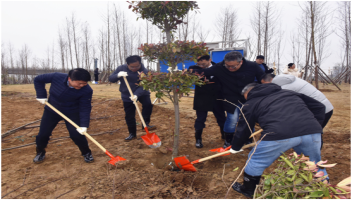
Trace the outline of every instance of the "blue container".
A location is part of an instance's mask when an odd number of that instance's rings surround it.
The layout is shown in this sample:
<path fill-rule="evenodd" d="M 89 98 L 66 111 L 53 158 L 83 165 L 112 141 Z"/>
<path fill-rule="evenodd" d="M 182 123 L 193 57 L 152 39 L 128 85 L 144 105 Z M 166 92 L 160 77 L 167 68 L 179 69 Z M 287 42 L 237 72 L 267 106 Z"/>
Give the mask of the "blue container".
<path fill-rule="evenodd" d="M 226 54 L 232 51 L 236 51 L 241 53 L 242 55 L 244 54 L 243 50 L 229 50 L 225 51 L 212 51 L 211 53 L 212 61 L 216 63 L 223 61 L 224 58 Z"/>

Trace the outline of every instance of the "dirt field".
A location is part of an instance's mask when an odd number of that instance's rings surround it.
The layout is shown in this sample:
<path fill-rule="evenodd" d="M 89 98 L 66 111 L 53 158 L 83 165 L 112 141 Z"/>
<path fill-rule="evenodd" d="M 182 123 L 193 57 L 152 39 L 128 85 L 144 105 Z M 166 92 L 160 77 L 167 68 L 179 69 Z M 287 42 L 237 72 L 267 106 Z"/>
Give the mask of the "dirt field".
<path fill-rule="evenodd" d="M 232 171 L 238 167 L 242 169 L 247 158 L 248 149 L 239 154 L 216 158 L 205 163 L 195 164 L 198 172 L 170 171 L 168 165 L 171 161 L 172 139 L 172 133 L 174 117 L 172 104 L 154 106 L 151 122 L 152 125 L 157 125 L 156 133 L 162 141 L 162 146 L 157 149 L 152 149 L 145 145 L 140 136 L 146 134 L 141 130 L 140 121 L 137 115 L 139 139 L 124 143 L 124 138 L 128 136 L 127 127 L 125 123 L 122 102 L 119 98 L 118 85 L 114 84 L 110 86 L 102 85 L 91 85 L 94 90 L 93 105 L 91 116 L 92 121 L 88 131 L 91 135 L 100 134 L 93 137 L 114 155 L 118 155 L 128 160 L 122 161 L 115 167 L 107 163 L 109 159 L 96 145 L 89 141 L 96 162 L 89 164 L 85 163 L 78 149 L 70 139 L 61 138 L 69 135 L 64 124 L 59 124 L 54 131 L 47 149 L 45 162 L 36 165 L 32 161 L 35 155 L 35 145 L 2 151 L 1 164 L 1 197 L 6 198 L 108 198 L 200 198 L 222 199 L 226 196 L 227 188 L 238 175 L 240 170 Z M 331 86 L 322 87 L 322 90 L 334 106 L 334 113 L 328 125 L 324 130 L 324 146 L 322 150 L 322 159 L 327 160 L 331 163 L 339 163 L 336 167 L 327 169 L 330 177 L 331 183 L 335 184 L 350 175 L 350 131 L 351 107 L 349 85 L 342 85 L 342 92 Z M 33 85 L 12 85 L 2 86 L 1 125 L 2 134 L 10 130 L 41 118 L 44 107 L 35 100 L 35 93 Z M 214 154 L 208 150 L 224 145 L 215 119 L 212 113 L 208 118 L 203 135 L 203 149 L 195 149 L 194 128 L 195 113 L 192 109 L 193 98 L 181 98 L 181 132 L 180 155 L 187 155 L 190 161 Z M 29 128 L 21 130 L 3 139 L 1 149 L 5 149 L 35 142 L 35 137 L 39 130 L 39 123 L 31 124 Z M 231 189 L 227 198 L 246 198 Z M 265 171 L 270 172 L 273 166 Z M 156 98 L 152 94 L 152 101 Z M 117 99 L 106 101 L 113 98 Z"/>

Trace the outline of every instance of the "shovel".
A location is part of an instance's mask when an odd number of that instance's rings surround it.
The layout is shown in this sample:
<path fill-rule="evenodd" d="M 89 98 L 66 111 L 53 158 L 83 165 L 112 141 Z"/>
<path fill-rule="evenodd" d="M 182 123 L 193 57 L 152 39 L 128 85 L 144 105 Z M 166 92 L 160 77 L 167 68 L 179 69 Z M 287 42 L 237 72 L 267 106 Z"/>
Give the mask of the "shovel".
<path fill-rule="evenodd" d="M 94 143 L 112 159 L 109 161 L 108 162 L 113 165 L 114 165 L 119 161 L 127 160 L 123 158 L 118 156 L 115 157 L 102 146 L 93 138 L 86 132 L 82 133 L 87 137 Z M 80 127 L 72 121 L 62 113 L 59 111 L 49 103 L 47 102 L 45 102 L 45 106 L 46 105 L 49 107 L 62 117 L 76 128 L 76 129 Z"/>
<path fill-rule="evenodd" d="M 232 147 L 230 146 L 225 149 L 223 147 L 209 150 L 209 151 L 214 152 L 223 152 L 228 150 Z M 252 134 L 249 138 L 251 138 L 256 135 L 262 132 L 264 130 L 262 129 L 259 130 Z M 226 156 L 225 154 L 224 156 Z"/>
<path fill-rule="evenodd" d="M 148 129 L 142 116 L 138 106 L 134 100 L 134 102 L 135 106 L 141 120 L 145 130 L 147 134 L 141 137 L 146 144 L 151 148 L 157 148 L 161 146 L 161 141 L 159 137 L 154 133 L 149 133 Z M 134 95 L 131 89 L 126 77 L 124 75 L 123 77 L 125 82 L 127 86 L 130 93 L 131 97 Z"/>
<path fill-rule="evenodd" d="M 179 157 L 174 158 L 174 161 L 176 165 L 179 169 L 183 169 L 186 171 L 191 171 L 196 172 L 196 168 L 192 165 L 195 164 L 206 161 L 207 160 L 227 154 L 231 153 L 230 152 L 230 150 L 228 150 L 214 155 L 199 159 L 192 162 L 189 161 L 185 156 Z M 244 149 L 254 146 L 255 146 L 255 143 L 251 143 L 251 144 L 246 145 L 241 148 Z"/>

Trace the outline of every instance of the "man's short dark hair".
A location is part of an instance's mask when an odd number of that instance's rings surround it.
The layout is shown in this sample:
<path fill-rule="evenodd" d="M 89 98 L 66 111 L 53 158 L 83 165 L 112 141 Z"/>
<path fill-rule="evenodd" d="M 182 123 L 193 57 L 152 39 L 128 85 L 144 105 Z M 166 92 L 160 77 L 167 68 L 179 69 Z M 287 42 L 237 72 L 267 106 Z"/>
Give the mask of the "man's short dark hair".
<path fill-rule="evenodd" d="M 274 74 L 266 73 L 263 75 L 262 74 L 261 80 L 264 80 L 266 82 L 271 82 L 272 80 L 275 76 Z"/>
<path fill-rule="evenodd" d="M 202 55 L 204 56 L 200 56 L 197 60 L 198 62 L 202 60 L 206 60 L 209 61 L 210 60 L 210 56 L 208 55 Z"/>
<path fill-rule="evenodd" d="M 232 51 L 228 53 L 227 53 L 224 58 L 224 61 L 234 61 L 241 62 L 243 57 L 243 56 L 240 52 L 236 51 Z"/>
<path fill-rule="evenodd" d="M 126 60 L 127 65 L 129 65 L 131 63 L 137 62 L 137 60 L 140 64 L 141 62 L 141 57 L 137 55 L 132 55 L 126 58 Z"/>
<path fill-rule="evenodd" d="M 289 63 L 288 66 L 288 68 L 292 67 L 293 64 L 294 66 L 294 63 Z"/>
<path fill-rule="evenodd" d="M 243 95 L 248 91 L 252 89 L 254 87 L 260 84 L 256 83 L 249 83 L 251 84 L 247 84 L 243 89 L 241 93 Z"/>
<path fill-rule="evenodd" d="M 264 56 L 263 55 L 259 55 L 255 58 L 258 59 L 264 59 Z"/>
<path fill-rule="evenodd" d="M 86 70 L 82 68 L 75 68 L 77 69 L 73 69 L 69 71 L 68 75 L 72 81 L 83 81 L 87 82 L 91 80 L 91 76 L 89 72 Z"/>

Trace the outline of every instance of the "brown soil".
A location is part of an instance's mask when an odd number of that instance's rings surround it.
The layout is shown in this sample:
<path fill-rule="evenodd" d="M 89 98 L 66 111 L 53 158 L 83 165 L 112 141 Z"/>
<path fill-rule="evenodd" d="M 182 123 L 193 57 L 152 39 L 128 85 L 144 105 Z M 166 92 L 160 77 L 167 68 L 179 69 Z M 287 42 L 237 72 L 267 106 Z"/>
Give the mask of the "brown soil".
<path fill-rule="evenodd" d="M 38 164 L 33 164 L 32 160 L 35 155 L 35 145 L 10 150 L 2 151 L 1 166 L 2 197 L 7 198 L 126 198 L 203 198 L 221 199 L 225 197 L 228 187 L 237 177 L 241 170 L 232 171 L 236 168 L 243 169 L 249 149 L 239 154 L 221 157 L 194 165 L 198 172 L 180 171 L 172 171 L 169 165 L 171 161 L 172 141 L 171 135 L 174 125 L 174 114 L 169 105 L 154 106 L 151 125 L 157 125 L 155 132 L 160 138 L 162 142 L 162 147 L 155 149 L 149 148 L 139 137 L 145 134 L 141 129 L 140 121 L 137 115 L 138 129 L 138 139 L 128 142 L 123 142 L 128 133 L 124 118 L 122 100 L 104 101 L 111 98 L 96 98 L 98 94 L 94 93 L 91 125 L 87 131 L 91 134 L 103 133 L 93 137 L 115 156 L 117 155 L 127 159 L 118 163 L 116 168 L 106 162 L 110 159 L 96 145 L 89 141 L 96 162 L 89 164 L 85 163 L 78 149 L 70 139 L 60 140 L 56 142 L 55 138 L 69 136 L 64 124 L 59 124 L 52 133 L 52 143 L 48 145 L 45 162 Z M 324 146 L 322 152 L 322 159 L 327 160 L 331 163 L 339 163 L 336 167 L 327 169 L 332 183 L 335 184 L 350 175 L 350 90 L 347 86 L 343 92 L 329 87 L 334 92 L 325 93 L 335 107 L 333 117 L 324 131 Z M 179 155 L 185 155 L 191 161 L 214 154 L 208 150 L 222 146 L 223 142 L 220 138 L 219 128 L 213 115 L 209 115 L 203 135 L 203 142 L 204 148 L 200 149 L 195 148 L 194 130 L 193 126 L 195 117 L 192 107 L 193 99 L 183 98 L 189 103 L 181 105 L 181 137 Z M 1 129 L 2 133 L 30 122 L 40 119 L 43 112 L 43 106 L 37 102 L 31 93 L 8 92 L 2 91 L 2 125 Z M 34 142 L 39 129 L 35 127 L 31 129 L 24 129 L 2 139 L 2 149 L 28 144 Z M 246 198 L 231 189 L 227 198 Z M 269 172 L 273 169 L 273 165 L 264 172 Z M 93 118 L 113 116 L 113 117 L 98 119 Z M 28 126 L 40 125 L 36 123 Z M 113 133 L 104 133 L 109 131 Z"/>

